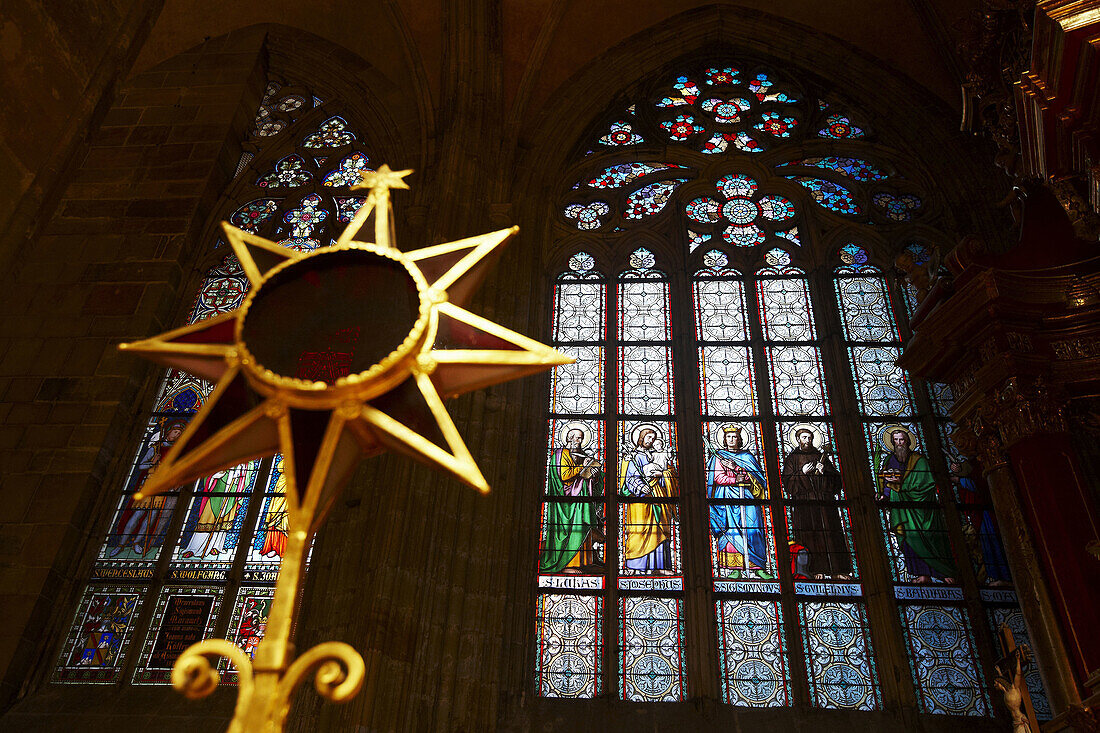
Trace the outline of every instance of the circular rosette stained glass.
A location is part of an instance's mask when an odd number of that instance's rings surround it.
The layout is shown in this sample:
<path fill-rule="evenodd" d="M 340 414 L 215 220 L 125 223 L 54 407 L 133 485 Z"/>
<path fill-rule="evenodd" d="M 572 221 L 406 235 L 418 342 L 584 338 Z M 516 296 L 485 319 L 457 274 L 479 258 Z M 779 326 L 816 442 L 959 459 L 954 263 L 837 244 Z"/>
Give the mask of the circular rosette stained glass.
<path fill-rule="evenodd" d="M 553 658 L 547 668 L 547 677 L 555 693 L 561 697 L 574 697 L 585 688 L 593 674 L 592 666 L 582 657 L 576 653 L 562 652 Z"/>
<path fill-rule="evenodd" d="M 740 114 L 749 110 L 751 106 L 747 100 L 739 98 L 724 100 L 717 98 L 711 98 L 704 101 L 700 106 L 704 111 L 712 113 L 716 122 L 724 124 L 732 124 L 740 121 Z"/>
<path fill-rule="evenodd" d="M 759 204 L 762 215 L 767 219 L 773 221 L 784 221 L 791 218 L 795 215 L 795 209 L 793 203 L 784 197 L 776 195 L 769 195 L 761 198 Z"/>
<path fill-rule="evenodd" d="M 667 131 L 671 139 L 675 141 L 683 141 L 695 134 L 703 132 L 704 128 L 696 122 L 692 115 L 678 115 L 675 119 L 666 121 L 660 123 L 661 128 Z"/>
<path fill-rule="evenodd" d="M 825 668 L 821 675 L 820 683 L 826 695 L 840 708 L 855 708 L 868 693 L 868 688 L 866 675 L 848 663 L 838 663 Z"/>
<path fill-rule="evenodd" d="M 797 121 L 794 117 L 781 115 L 775 112 L 766 112 L 761 115 L 761 120 L 754 125 L 755 129 L 762 131 L 775 137 L 785 138 L 790 137 L 793 131 L 797 125 Z"/>
<path fill-rule="evenodd" d="M 747 645 L 755 645 L 763 643 L 775 630 L 775 620 L 762 606 L 751 603 L 739 604 L 729 617 L 729 624 L 734 637 L 740 642 Z"/>
<path fill-rule="evenodd" d="M 918 619 L 916 625 L 916 631 L 921 640 L 930 648 L 941 651 L 953 650 L 959 644 L 961 629 L 959 623 L 952 615 L 934 607 L 930 607 L 925 609 Z"/>
<path fill-rule="evenodd" d="M 685 210 L 688 217 L 697 222 L 702 223 L 715 223 L 719 221 L 719 214 L 720 208 L 716 200 L 704 197 L 700 197 L 687 204 Z"/>
<path fill-rule="evenodd" d="M 815 620 L 818 640 L 826 646 L 835 649 L 844 649 L 850 646 L 855 637 L 859 622 L 842 609 L 834 606 L 829 606 L 822 609 Z"/>
<path fill-rule="evenodd" d="M 923 687 L 932 698 L 949 714 L 966 714 L 974 707 L 976 694 L 973 681 L 963 671 L 951 666 L 940 666 L 932 669 Z"/>
<path fill-rule="evenodd" d="M 737 196 L 750 197 L 758 190 L 759 186 L 757 182 L 752 178 L 744 174 L 729 174 L 719 178 L 716 185 L 719 192 L 728 198 Z"/>
<path fill-rule="evenodd" d="M 562 595 L 554 610 L 556 623 L 555 629 L 559 637 L 566 640 L 579 639 L 590 630 L 592 622 L 592 611 L 582 599 Z"/>
<path fill-rule="evenodd" d="M 722 207 L 722 213 L 725 218 L 735 225 L 743 225 L 748 224 L 755 220 L 760 211 L 758 205 L 745 197 L 735 197 L 726 202 Z"/>
<path fill-rule="evenodd" d="M 637 659 L 629 670 L 630 679 L 634 686 L 648 699 L 660 699 L 670 691 L 674 682 L 678 679 L 678 675 L 673 669 L 667 660 L 657 654 L 645 654 Z"/>
<path fill-rule="evenodd" d="M 723 239 L 728 243 L 735 246 L 746 247 L 750 247 L 762 243 L 765 239 L 765 235 L 763 231 L 755 225 L 751 224 L 747 226 L 728 226 L 723 232 Z"/>
<path fill-rule="evenodd" d="M 737 76 L 739 71 L 731 66 L 720 68 L 714 67 L 706 69 L 705 74 L 706 80 L 710 85 L 715 86 L 731 85 L 739 82 Z"/>
<path fill-rule="evenodd" d="M 662 601 L 646 599 L 640 602 L 634 609 L 632 613 L 634 628 L 643 639 L 655 641 L 663 639 L 668 633 L 674 621 L 671 615 L 668 605 Z"/>
<path fill-rule="evenodd" d="M 765 662 L 758 659 L 748 659 L 735 667 L 732 674 L 740 696 L 745 700 L 755 705 L 765 705 L 777 694 L 779 674 Z"/>

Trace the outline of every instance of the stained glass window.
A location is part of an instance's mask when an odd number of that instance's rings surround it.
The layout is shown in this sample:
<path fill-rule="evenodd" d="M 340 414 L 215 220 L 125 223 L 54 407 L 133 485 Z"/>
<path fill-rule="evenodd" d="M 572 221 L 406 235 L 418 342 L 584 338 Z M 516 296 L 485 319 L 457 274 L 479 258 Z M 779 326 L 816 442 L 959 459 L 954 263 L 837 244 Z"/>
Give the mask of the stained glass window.
<path fill-rule="evenodd" d="M 684 659 L 692 657 L 726 705 L 745 707 L 814 707 L 866 712 L 915 705 L 928 715 L 988 716 L 989 631 L 1004 623 L 1026 639 L 984 488 L 950 442 L 949 391 L 938 386 L 928 395 L 895 364 L 903 345 L 889 278 L 881 267 L 905 252 L 918 262 L 930 261 L 930 247 L 914 240 L 910 224 L 935 225 L 935 208 L 902 163 L 885 159 L 863 117 L 780 71 L 730 61 L 692 67 L 654 82 L 624 111 L 621 103 L 590 130 L 561 208 L 552 334 L 578 362 L 558 369 L 550 387 L 547 492 L 543 497 L 536 686 L 542 696 L 612 696 L 636 702 L 680 700 L 691 694 Z M 546 609 L 560 597 L 579 599 L 569 623 L 579 619 L 567 644 Z M 837 223 L 854 231 L 877 232 L 871 245 L 835 240 Z M 705 589 L 690 587 L 689 567 L 704 568 Z M 887 566 L 889 586 L 862 570 Z M 615 490 L 607 491 L 602 467 L 614 467 Z M 1037 711 L 1047 704 L 1032 674 Z M 881 675 L 912 680 L 883 688 Z M 885 649 L 903 649 L 904 660 L 881 656 Z M 989 618 L 969 616 L 980 601 Z M 692 627 L 709 617 L 710 629 Z"/>
<path fill-rule="evenodd" d="M 275 583 L 286 544 L 286 506 L 281 457 L 248 462 L 215 473 L 169 493 L 136 501 L 132 498 L 177 439 L 212 390 L 210 383 L 170 369 L 161 379 L 143 430 L 133 449 L 129 473 L 117 490 L 117 500 L 53 674 L 57 683 L 167 684 L 175 658 L 190 644 L 211 636 L 219 624 L 250 655 L 262 638 Z M 238 170 L 237 198 L 219 214 L 236 226 L 300 250 L 310 250 L 336 236 L 335 219 L 353 213 L 364 197 L 350 195 L 359 171 L 367 170 L 368 155 L 355 147 L 360 139 L 348 114 L 334 114 L 302 86 L 275 79 L 268 86 L 247 145 L 250 151 Z M 250 286 L 234 255 L 227 253 L 203 276 L 186 322 L 192 323 L 229 312 L 241 305 Z M 290 151 L 312 149 L 339 157 L 317 158 Z M 223 660 L 220 669 L 232 682 L 236 674 Z M 225 247 L 220 239 L 203 247 Z"/>

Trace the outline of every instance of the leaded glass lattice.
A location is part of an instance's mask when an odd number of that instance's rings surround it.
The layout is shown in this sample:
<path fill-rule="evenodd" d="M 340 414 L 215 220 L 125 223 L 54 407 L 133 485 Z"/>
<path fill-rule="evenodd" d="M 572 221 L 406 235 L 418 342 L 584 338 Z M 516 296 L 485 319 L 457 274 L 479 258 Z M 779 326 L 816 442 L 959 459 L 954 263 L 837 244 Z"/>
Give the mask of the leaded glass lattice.
<path fill-rule="evenodd" d="M 942 606 L 906 605 L 901 608 L 910 654 L 911 665 L 921 707 L 925 712 L 943 714 L 984 716 L 989 714 L 989 700 L 983 675 L 974 650 L 973 636 L 965 613 L 962 609 Z"/>
<path fill-rule="evenodd" d="M 547 697 L 572 698 L 594 698 L 601 692 L 601 663 L 602 641 L 600 636 L 602 611 L 601 599 L 596 596 L 546 594 L 538 596 L 536 616 L 539 647 L 537 658 L 536 683 L 540 695 Z"/>
<path fill-rule="evenodd" d="M 808 602 L 799 604 L 803 622 L 803 641 L 813 703 L 816 707 L 867 710 L 879 709 L 880 704 L 876 670 L 867 627 L 866 613 L 861 604 L 830 602 Z"/>
<path fill-rule="evenodd" d="M 622 659 L 619 675 L 621 698 L 633 701 L 678 701 L 684 698 L 684 680 L 681 637 L 682 631 L 681 601 L 675 599 L 648 597 L 627 597 L 620 600 L 620 612 L 622 621 L 621 650 Z"/>
<path fill-rule="evenodd" d="M 755 707 L 782 707 L 790 705 L 790 680 L 780 604 L 775 601 L 749 600 L 718 600 L 715 605 L 718 621 L 719 646 L 723 699 L 727 704 Z"/>

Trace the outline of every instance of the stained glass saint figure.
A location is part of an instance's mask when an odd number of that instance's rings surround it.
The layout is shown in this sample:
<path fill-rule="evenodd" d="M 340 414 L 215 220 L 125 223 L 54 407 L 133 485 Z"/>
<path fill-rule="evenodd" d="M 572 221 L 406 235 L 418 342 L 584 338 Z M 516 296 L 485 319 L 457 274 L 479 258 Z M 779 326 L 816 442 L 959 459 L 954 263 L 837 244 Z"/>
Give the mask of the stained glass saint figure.
<path fill-rule="evenodd" d="M 794 503 L 790 510 L 790 536 L 792 556 L 796 559 L 795 575 L 802 575 L 804 579 L 850 579 L 852 570 L 839 509 L 833 502 L 838 501 L 841 489 L 840 475 L 828 456 L 815 445 L 818 435 L 816 430 L 810 427 L 799 427 L 794 430 L 794 446 L 783 461 L 783 483 L 790 500 L 828 503 Z"/>
<path fill-rule="evenodd" d="M 237 493 L 247 491 L 248 464 L 241 464 L 230 469 L 217 472 L 204 479 L 203 494 L 200 504 L 197 522 L 190 533 L 181 538 L 182 558 L 216 558 L 226 550 L 227 541 L 232 533 L 235 539 L 234 527 L 242 502 Z"/>
<path fill-rule="evenodd" d="M 107 541 L 109 557 L 117 557 L 127 550 L 132 550 L 133 556 L 144 557 L 151 550 L 159 547 L 163 541 L 171 508 L 169 501 L 174 502 L 174 497 L 159 495 L 136 500 L 129 499 L 125 508 L 121 512 Z M 136 465 L 127 493 L 132 494 L 140 491 L 150 473 L 157 467 L 164 456 L 183 432 L 187 422 L 180 420 L 164 421 L 158 434 L 143 453 Z"/>
<path fill-rule="evenodd" d="M 665 575 L 674 573 L 670 551 L 675 509 L 672 504 L 633 501 L 626 504 L 624 525 L 625 535 L 622 551 L 627 569 L 639 573 Z M 641 425 L 633 431 L 632 442 L 622 459 L 620 467 L 620 493 L 624 496 L 658 500 L 674 498 L 677 494 L 677 481 L 673 462 L 665 451 L 662 433 L 655 425 Z"/>
<path fill-rule="evenodd" d="M 542 553 L 540 560 L 540 572 L 549 573 L 603 573 L 603 565 L 598 556 L 597 545 L 602 544 L 601 522 L 591 501 L 551 501 L 546 503 L 547 518 Z M 553 453 L 548 473 L 547 494 L 553 497 L 573 498 L 602 496 L 604 476 L 600 462 L 586 451 L 589 436 L 586 429 L 575 424 L 566 425 L 563 446 Z"/>
<path fill-rule="evenodd" d="M 936 485 L 926 455 L 912 449 L 913 437 L 909 430 L 900 426 L 887 427 L 887 433 L 892 449 L 881 459 L 878 479 L 880 500 L 891 502 L 889 513 L 889 527 L 897 537 L 901 546 L 907 572 L 919 583 L 928 583 L 934 577 L 953 583 L 956 575 L 944 521 L 936 506 Z"/>
<path fill-rule="evenodd" d="M 742 430 L 738 425 L 728 424 L 720 427 L 721 447 L 711 446 L 706 477 L 708 498 L 717 501 L 729 500 L 743 502 L 736 504 L 712 504 L 710 508 L 711 533 L 717 541 L 718 567 L 731 572 L 732 577 L 740 577 L 742 571 L 751 571 L 759 578 L 772 579 L 766 571 L 766 539 L 763 516 L 760 506 L 754 503 L 767 498 L 767 481 L 764 471 L 756 457 L 743 448 Z"/>

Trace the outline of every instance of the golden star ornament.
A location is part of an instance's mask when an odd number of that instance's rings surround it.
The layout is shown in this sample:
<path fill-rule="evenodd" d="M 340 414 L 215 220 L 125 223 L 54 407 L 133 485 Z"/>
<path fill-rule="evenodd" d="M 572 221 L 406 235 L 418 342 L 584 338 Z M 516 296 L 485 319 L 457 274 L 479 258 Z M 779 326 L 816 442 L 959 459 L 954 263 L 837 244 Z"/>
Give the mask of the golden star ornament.
<path fill-rule="evenodd" d="M 484 493 L 490 489 L 444 405 L 444 399 L 574 361 L 555 350 L 463 308 L 503 243 L 519 230 L 515 227 L 402 253 L 395 245 L 389 189 L 408 187 L 403 179 L 411 170 L 393 171 L 386 165 L 364 174 L 358 187 L 370 193 L 335 244 L 301 253 L 223 222 L 224 233 L 251 286 L 237 310 L 119 348 L 214 382 L 214 391 L 134 499 L 163 493 L 200 477 L 255 458 L 282 452 L 291 524 L 315 532 L 344 481 L 362 458 L 392 449 L 444 470 Z M 373 241 L 361 241 L 359 233 L 373 213 Z"/>

